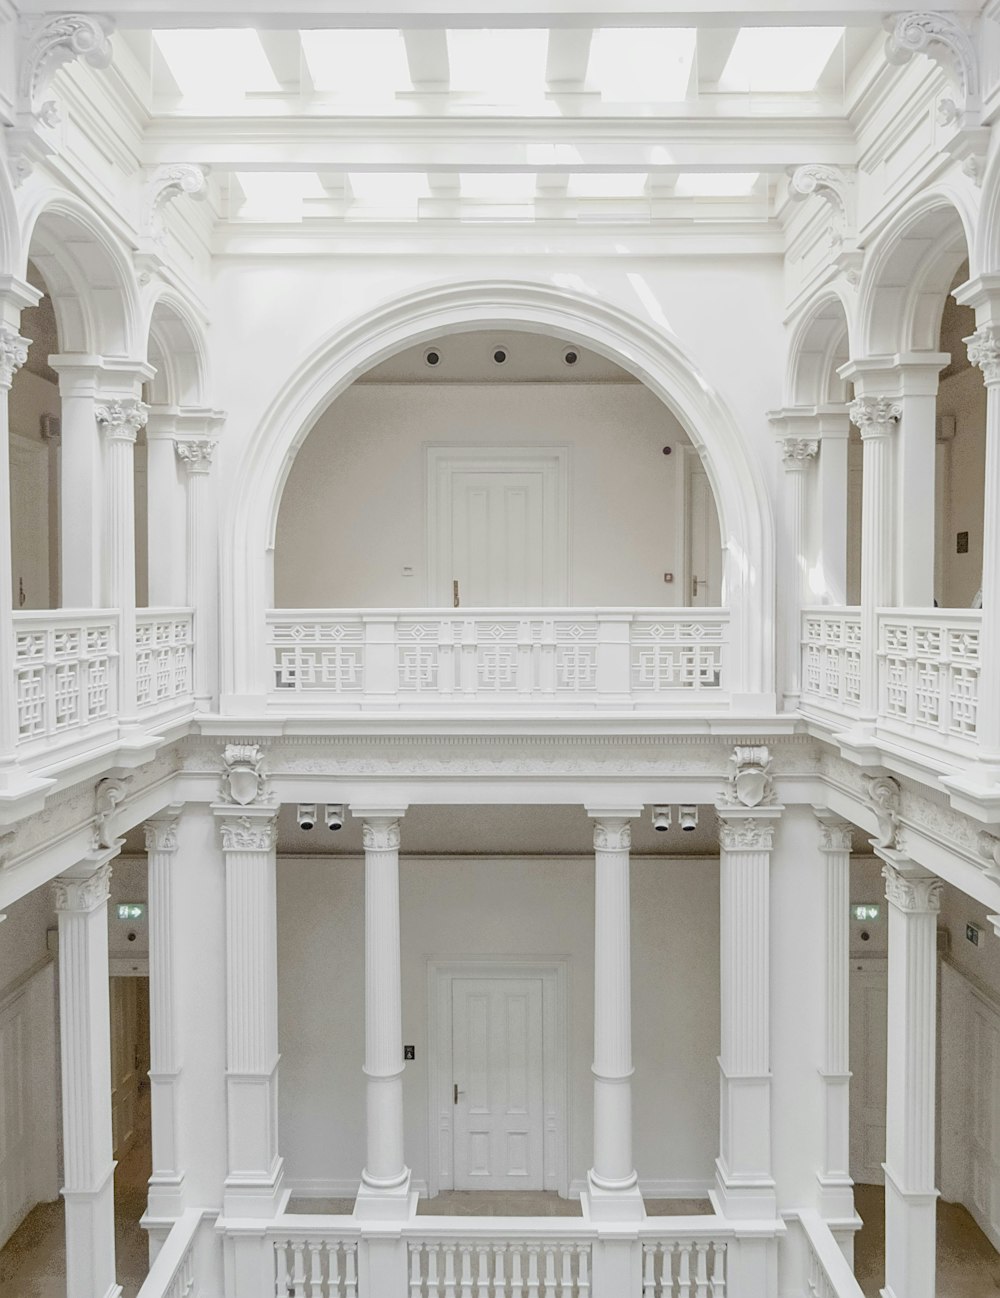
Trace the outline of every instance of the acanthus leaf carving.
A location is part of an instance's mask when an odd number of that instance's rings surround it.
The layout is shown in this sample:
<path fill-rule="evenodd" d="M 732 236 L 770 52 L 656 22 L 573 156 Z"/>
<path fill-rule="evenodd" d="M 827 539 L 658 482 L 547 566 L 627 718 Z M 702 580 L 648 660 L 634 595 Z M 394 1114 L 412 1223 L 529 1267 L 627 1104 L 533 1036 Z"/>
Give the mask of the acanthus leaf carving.
<path fill-rule="evenodd" d="M 390 851 L 399 849 L 401 841 L 401 834 L 399 821 L 395 819 L 384 819 L 373 818 L 364 820 L 362 828 L 363 847 L 367 851 Z"/>
<path fill-rule="evenodd" d="M 105 862 L 91 873 L 80 877 L 68 876 L 61 876 L 54 879 L 52 885 L 53 903 L 56 911 L 71 911 L 90 912 L 107 903 L 110 893 L 110 885 L 112 870 L 110 863 Z"/>
<path fill-rule="evenodd" d="M 263 754 L 259 744 L 227 744 L 223 754 L 223 770 L 220 787 L 221 800 L 241 806 L 264 803 L 268 801 L 266 794 L 266 777 L 263 764 Z"/>
<path fill-rule="evenodd" d="M 174 439 L 175 454 L 190 474 L 200 473 L 204 474 L 210 471 L 215 451 L 218 445 L 217 441 L 202 437 L 195 438 L 178 438 Z"/>
<path fill-rule="evenodd" d="M 793 201 L 803 202 L 807 197 L 815 195 L 826 203 L 831 212 L 830 229 L 830 245 L 838 250 L 846 241 L 854 239 L 853 196 L 853 181 L 841 168 L 826 164 L 806 164 L 789 170 L 789 194 Z"/>
<path fill-rule="evenodd" d="M 156 817 L 146 822 L 143 828 L 144 832 L 145 845 L 147 852 L 172 852 L 178 849 L 178 838 L 177 833 L 179 821 L 179 816 Z"/>
<path fill-rule="evenodd" d="M 51 128 L 60 120 L 55 100 L 45 98 L 53 77 L 58 68 L 80 57 L 95 69 L 104 69 L 111 65 L 113 54 L 110 38 L 115 22 L 107 15 L 64 14 L 51 16 L 36 22 L 27 22 L 22 26 L 18 108 L 21 115 Z"/>
<path fill-rule="evenodd" d="M 208 194 L 207 169 L 196 164 L 174 163 L 160 166 L 149 176 L 144 191 L 142 214 L 142 232 L 157 244 L 162 244 L 166 236 L 163 220 L 164 210 L 168 204 L 181 195 L 186 195 L 197 201 L 203 201 Z"/>
<path fill-rule="evenodd" d="M 817 455 L 819 450 L 819 439 L 788 437 L 782 440 L 782 459 L 786 470 L 804 470 Z"/>
<path fill-rule="evenodd" d="M 720 847 L 726 852 L 753 851 L 771 851 L 773 845 L 774 821 L 750 817 L 737 817 L 727 818 L 723 812 L 718 815 L 718 828 Z"/>
<path fill-rule="evenodd" d="M 593 840 L 595 850 L 602 851 L 626 851 L 630 849 L 632 841 L 630 820 L 624 819 L 601 818 L 595 819 Z"/>
<path fill-rule="evenodd" d="M 882 874 L 886 884 L 886 896 L 888 901 L 899 909 L 909 913 L 939 913 L 943 881 L 936 876 L 925 874 L 905 874 L 888 863 L 883 863 Z"/>
<path fill-rule="evenodd" d="M 874 848 L 891 849 L 896 850 L 899 846 L 900 823 L 899 818 L 900 796 L 900 786 L 897 780 L 890 776 L 872 776 L 865 779 L 866 795 L 866 803 L 875 816 L 877 823 L 876 836 L 870 840 Z"/>
<path fill-rule="evenodd" d="M 888 435 L 902 417 L 902 404 L 894 399 L 882 396 L 863 396 L 853 399 L 848 408 L 849 418 L 859 429 L 863 439 Z"/>
<path fill-rule="evenodd" d="M 21 336 L 9 326 L 0 324 L 0 389 L 10 389 L 16 372 L 25 364 L 31 340 Z"/>
<path fill-rule="evenodd" d="M 223 851 L 228 852 L 246 851 L 259 852 L 267 852 L 275 849 L 277 838 L 277 813 L 266 817 L 235 816 L 222 818 L 220 822 Z"/>
<path fill-rule="evenodd" d="M 735 745 L 730 760 L 730 772 L 728 786 L 721 795 L 720 802 L 729 805 L 751 808 L 771 805 L 776 801 L 771 773 L 772 761 L 767 745 Z"/>
<path fill-rule="evenodd" d="M 853 842 L 853 833 L 854 827 L 850 822 L 836 821 L 820 821 L 820 850 L 829 853 L 851 851 Z"/>
<path fill-rule="evenodd" d="M 981 859 L 987 863 L 985 873 L 992 879 L 1000 884 L 1000 837 L 982 829 L 979 834 L 977 843 Z"/>
<path fill-rule="evenodd" d="M 117 846 L 120 841 L 112 837 L 110 823 L 115 811 L 126 795 L 127 789 L 127 780 L 109 777 L 99 781 L 95 789 L 94 839 L 95 849 L 109 849 Z"/>
<path fill-rule="evenodd" d="M 968 357 L 970 364 L 979 368 L 982 372 L 987 387 L 1000 384 L 1000 327 L 991 324 L 978 327 L 973 334 L 963 339 L 966 344 Z"/>
<path fill-rule="evenodd" d="M 886 60 L 891 64 L 904 65 L 917 53 L 925 54 L 941 66 L 958 91 L 961 105 L 951 101 L 955 118 L 978 112 L 980 105 L 979 69 L 976 48 L 970 33 L 955 17 L 945 12 L 913 11 L 887 16 L 885 23 L 888 33 L 885 45 Z"/>
<path fill-rule="evenodd" d="M 149 407 L 139 399 L 126 398 L 112 400 L 95 408 L 95 415 L 98 425 L 109 440 L 135 443 L 139 430 L 147 425 Z"/>

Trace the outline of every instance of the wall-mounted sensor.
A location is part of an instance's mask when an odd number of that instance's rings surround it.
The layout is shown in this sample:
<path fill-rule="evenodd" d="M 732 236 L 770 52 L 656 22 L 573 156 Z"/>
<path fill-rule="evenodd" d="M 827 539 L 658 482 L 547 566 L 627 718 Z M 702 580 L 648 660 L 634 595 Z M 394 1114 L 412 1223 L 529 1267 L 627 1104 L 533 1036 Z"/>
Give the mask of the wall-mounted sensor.
<path fill-rule="evenodd" d="M 493 352 L 493 361 L 497 364 L 503 364 L 507 361 L 508 355 L 506 348 L 502 346 L 497 346 Z"/>
<path fill-rule="evenodd" d="M 565 364 L 571 366 L 575 365 L 579 359 L 579 353 L 577 349 L 570 347 L 565 350 L 563 354 L 563 359 Z"/>
<path fill-rule="evenodd" d="M 329 830 L 334 831 L 338 831 L 343 827 L 344 819 L 344 811 L 343 804 L 327 804 L 325 810 L 325 822 Z"/>
<path fill-rule="evenodd" d="M 434 348 L 430 348 L 424 352 L 424 361 L 428 366 L 433 367 L 439 365 L 441 358 L 440 352 Z"/>
<path fill-rule="evenodd" d="M 690 804 L 682 804 L 679 808 L 679 825 L 682 831 L 689 832 L 693 831 L 697 827 L 698 821 L 698 809 L 696 805 Z"/>
<path fill-rule="evenodd" d="M 653 807 L 652 818 L 652 824 L 654 829 L 660 832 L 664 832 L 670 829 L 671 823 L 671 810 L 669 806 L 663 805 L 658 805 Z"/>
<path fill-rule="evenodd" d="M 297 813 L 297 823 L 299 828 L 306 831 L 312 830 L 316 823 L 316 804 L 298 804 Z"/>

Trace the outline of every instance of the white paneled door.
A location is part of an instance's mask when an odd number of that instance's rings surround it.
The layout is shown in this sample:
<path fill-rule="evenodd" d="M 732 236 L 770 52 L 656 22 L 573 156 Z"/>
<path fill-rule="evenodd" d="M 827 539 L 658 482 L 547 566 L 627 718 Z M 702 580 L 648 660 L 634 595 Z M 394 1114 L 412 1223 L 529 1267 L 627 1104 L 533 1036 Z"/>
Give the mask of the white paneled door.
<path fill-rule="evenodd" d="M 850 1022 L 850 1066 L 852 1075 L 850 1097 L 850 1174 L 857 1183 L 880 1184 L 884 1181 L 882 1165 L 885 1158 L 886 1126 L 887 994 L 887 973 L 885 960 L 853 960 L 851 967 Z"/>
<path fill-rule="evenodd" d="M 458 1190 L 539 1190 L 543 1188 L 543 1016 L 542 979 L 531 978 L 456 978 L 452 984 L 453 1067 L 455 1080 L 454 1187 Z"/>

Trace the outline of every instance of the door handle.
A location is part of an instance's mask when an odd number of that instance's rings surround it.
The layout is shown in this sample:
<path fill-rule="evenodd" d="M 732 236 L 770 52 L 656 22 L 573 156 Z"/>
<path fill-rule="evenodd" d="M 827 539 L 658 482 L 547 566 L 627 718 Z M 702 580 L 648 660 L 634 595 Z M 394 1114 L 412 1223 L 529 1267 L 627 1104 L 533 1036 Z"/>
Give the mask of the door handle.
<path fill-rule="evenodd" d="M 697 598 L 699 591 L 699 587 L 707 584 L 707 579 L 703 579 L 696 576 L 692 576 L 692 597 Z"/>
<path fill-rule="evenodd" d="M 460 607 L 459 583 L 458 579 L 453 579 L 453 607 L 456 608 Z"/>
<path fill-rule="evenodd" d="M 453 1085 L 453 1101 L 456 1106 L 459 1101 L 459 1096 L 465 1094 L 465 1090 L 460 1090 L 458 1083 L 456 1081 Z"/>

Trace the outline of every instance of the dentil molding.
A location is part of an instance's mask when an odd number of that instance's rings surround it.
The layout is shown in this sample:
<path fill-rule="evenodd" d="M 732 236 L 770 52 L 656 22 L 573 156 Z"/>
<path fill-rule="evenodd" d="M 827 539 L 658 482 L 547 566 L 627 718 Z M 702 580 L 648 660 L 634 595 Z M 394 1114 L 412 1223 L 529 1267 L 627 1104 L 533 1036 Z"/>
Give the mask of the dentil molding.
<path fill-rule="evenodd" d="M 91 874 L 79 878 L 63 876 L 57 877 L 52 883 L 53 904 L 57 911 L 91 912 L 107 902 L 110 892 L 110 882 L 112 875 L 112 869 L 109 863 L 104 863 Z"/>
<path fill-rule="evenodd" d="M 0 389 L 10 389 L 16 372 L 25 364 L 31 340 L 21 336 L 13 329 L 6 325 L 0 325 Z"/>

